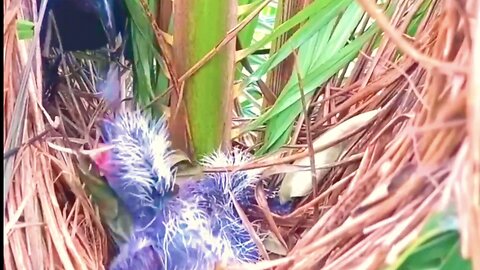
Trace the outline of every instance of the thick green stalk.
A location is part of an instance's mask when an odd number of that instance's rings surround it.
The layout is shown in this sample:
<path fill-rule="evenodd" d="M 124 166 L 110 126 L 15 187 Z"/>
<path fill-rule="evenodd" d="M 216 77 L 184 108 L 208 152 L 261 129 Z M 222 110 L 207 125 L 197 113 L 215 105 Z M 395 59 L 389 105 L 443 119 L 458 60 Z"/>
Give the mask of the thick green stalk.
<path fill-rule="evenodd" d="M 228 137 L 231 118 L 231 89 L 234 66 L 234 39 L 228 45 L 221 50 L 209 61 L 191 77 L 185 82 L 183 99 L 186 107 L 192 146 L 197 158 L 216 150 L 221 146 L 224 139 Z M 209 0 L 176 0 L 174 4 L 174 52 L 177 74 L 182 75 L 217 45 L 233 27 L 236 21 L 236 0 L 213 1 Z"/>

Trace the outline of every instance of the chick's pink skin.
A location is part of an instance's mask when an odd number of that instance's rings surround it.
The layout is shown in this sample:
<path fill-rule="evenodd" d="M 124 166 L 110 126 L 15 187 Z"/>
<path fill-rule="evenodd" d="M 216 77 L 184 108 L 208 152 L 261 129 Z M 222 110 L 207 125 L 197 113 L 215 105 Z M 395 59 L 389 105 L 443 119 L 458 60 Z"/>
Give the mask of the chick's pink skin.
<path fill-rule="evenodd" d="M 112 158 L 112 154 L 111 150 L 105 150 L 107 151 L 102 151 L 92 156 L 92 160 L 93 160 L 100 171 L 100 174 L 103 176 L 107 175 L 113 172 L 115 168 L 114 169 L 114 164 L 111 162 Z M 100 148 L 101 147 L 106 145 L 99 144 Z"/>

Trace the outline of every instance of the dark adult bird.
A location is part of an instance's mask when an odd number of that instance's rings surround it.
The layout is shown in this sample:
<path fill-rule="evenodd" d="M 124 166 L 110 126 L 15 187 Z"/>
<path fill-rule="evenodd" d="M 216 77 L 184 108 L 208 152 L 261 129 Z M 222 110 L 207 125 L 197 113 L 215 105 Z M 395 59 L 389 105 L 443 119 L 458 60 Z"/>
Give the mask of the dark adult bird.
<path fill-rule="evenodd" d="M 127 11 L 122 0 L 45 0 L 48 1 L 40 32 L 40 42 L 42 51 L 42 55 L 44 80 L 44 101 L 52 101 L 55 91 L 55 86 L 59 80 L 58 70 L 60 63 L 60 56 L 52 58 L 50 54 L 50 48 L 61 48 L 65 51 L 88 51 L 97 50 L 105 47 L 109 48 L 109 57 L 113 60 L 119 57 L 123 52 L 123 46 L 117 45 L 117 38 L 120 34 L 123 42 L 126 38 Z M 40 8 L 40 1 L 37 0 L 37 7 Z M 108 74 L 118 70 L 108 70 Z M 116 89 L 110 89 L 112 92 Z"/>
<path fill-rule="evenodd" d="M 56 32 L 54 27 L 49 29 L 49 14 L 52 10 L 62 47 L 64 51 L 75 51 L 96 50 L 108 45 L 112 49 L 116 48 L 116 37 L 124 32 L 127 16 L 123 0 L 48 0 L 47 7 L 41 28 L 40 37 L 42 47 L 46 45 L 47 38 L 47 34 L 50 29 L 51 36 L 50 45 L 58 48 L 59 46 Z M 37 3 L 39 8 L 41 3 Z"/>

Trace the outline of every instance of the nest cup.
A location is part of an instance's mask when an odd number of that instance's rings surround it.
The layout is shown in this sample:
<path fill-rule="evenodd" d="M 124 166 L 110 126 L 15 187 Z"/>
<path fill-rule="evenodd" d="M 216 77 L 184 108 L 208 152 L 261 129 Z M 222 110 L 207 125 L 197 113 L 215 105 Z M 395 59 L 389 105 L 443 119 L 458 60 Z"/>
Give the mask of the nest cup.
<path fill-rule="evenodd" d="M 411 5 L 395 5 L 390 21 L 378 14 L 376 20 L 386 34 L 376 36 L 381 44 L 375 51 L 366 45 L 357 61 L 351 64 L 350 78 L 340 83 L 335 75 L 326 85 L 328 89 L 311 104 L 309 127 L 299 121 L 296 142 L 300 144 L 317 143 L 314 150 L 321 153 L 341 144 L 342 150 L 337 160 L 322 166 L 321 178 L 306 197 L 301 198 L 293 212 L 286 215 L 273 214 L 260 199 L 254 214 L 261 216 L 262 224 L 255 224 L 270 232 L 269 240 L 260 242 L 269 259 L 253 265 L 235 265 L 230 269 L 376 269 L 397 262 L 402 253 L 417 237 L 432 214 L 449 209 L 454 211 L 458 223 L 461 255 L 471 260 L 473 269 L 480 269 L 478 205 L 480 130 L 480 103 L 478 76 L 480 69 L 478 38 L 478 16 L 469 12 L 478 9 L 478 3 L 472 0 L 453 2 L 444 0 L 437 3 L 419 23 L 414 42 L 409 42 L 401 30 L 407 28 L 405 21 L 410 20 L 408 8 L 422 4 L 416 1 Z M 6 0 L 4 6 L 4 152 L 19 146 L 15 155 L 4 159 L 4 187 L 9 189 L 4 202 L 4 269 L 105 269 L 115 255 L 112 249 L 116 237 L 107 231 L 101 220 L 118 218 L 121 210 L 108 200 L 99 205 L 91 203 L 92 197 L 109 195 L 88 193 L 85 182 L 101 184 L 85 167 L 85 160 L 64 150 L 97 143 L 92 131 L 101 104 L 87 95 L 77 95 L 64 90 L 51 107 L 42 106 L 42 82 L 40 48 L 30 40 L 17 40 L 16 20 L 34 18 L 34 3 Z M 305 149 L 278 157 L 258 161 L 259 167 L 268 161 L 267 170 L 293 173 L 280 164 L 300 163 L 311 156 Z M 376 114 L 367 121 L 339 130 L 342 123 L 376 110 Z M 80 89 L 78 77 L 70 76 L 70 84 Z M 108 216 L 100 218 L 99 209 L 112 209 Z M 365 1 L 358 1 L 367 12 L 371 6 Z M 327 133 L 334 134 L 325 141 L 317 140 Z M 55 115 L 61 122 L 60 128 L 54 121 Z M 404 55 L 392 62 L 397 52 Z M 467 16 L 477 16 L 473 21 Z"/>

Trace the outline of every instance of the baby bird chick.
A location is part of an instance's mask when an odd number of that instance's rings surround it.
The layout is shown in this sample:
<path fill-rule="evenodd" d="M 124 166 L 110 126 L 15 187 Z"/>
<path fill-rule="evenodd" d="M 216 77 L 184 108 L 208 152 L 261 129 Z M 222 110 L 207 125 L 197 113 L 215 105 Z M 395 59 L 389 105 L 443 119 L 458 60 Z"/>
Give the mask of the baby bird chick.
<path fill-rule="evenodd" d="M 104 143 L 113 148 L 96 161 L 108 183 L 126 207 L 133 219 L 134 229 L 129 241 L 120 247 L 120 252 L 110 265 L 111 270 L 150 269 L 177 269 L 194 270 L 213 269 L 219 263 L 254 263 L 261 259 L 260 252 L 242 221 L 235 207 L 235 201 L 244 208 L 248 208 L 256 204 L 254 188 L 259 179 L 256 175 L 246 171 L 207 173 L 201 181 L 192 180 L 183 182 L 177 186 L 175 182 L 175 172 L 165 119 L 155 120 L 150 116 L 140 112 L 126 112 L 111 120 L 104 120 L 101 127 Z M 201 162 L 204 167 L 223 167 L 240 165 L 251 160 L 251 156 L 238 150 L 226 154 L 218 152 L 203 159 Z M 279 205 L 275 191 L 266 189 L 267 199 L 271 208 L 283 213 L 291 211 L 291 205 Z"/>

